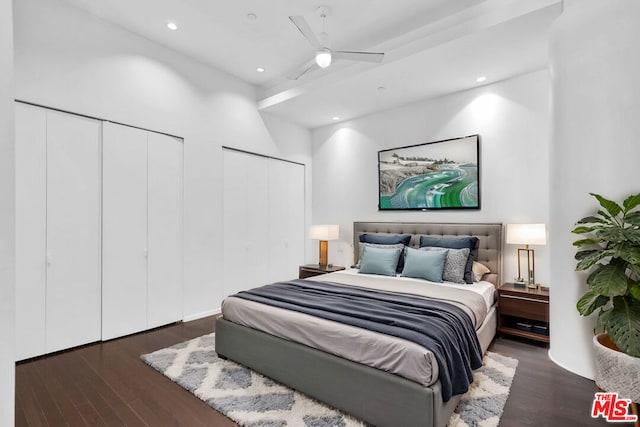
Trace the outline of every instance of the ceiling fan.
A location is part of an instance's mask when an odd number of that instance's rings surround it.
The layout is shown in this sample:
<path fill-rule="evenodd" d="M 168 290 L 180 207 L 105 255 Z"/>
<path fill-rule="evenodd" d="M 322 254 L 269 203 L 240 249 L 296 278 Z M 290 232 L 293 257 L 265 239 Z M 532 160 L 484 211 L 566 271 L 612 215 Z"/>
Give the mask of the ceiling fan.
<path fill-rule="evenodd" d="M 324 30 L 324 22 L 329 13 L 329 6 L 319 6 L 317 12 L 323 23 L 323 31 L 317 36 L 311 29 L 306 20 L 303 16 L 289 16 L 289 18 L 302 34 L 306 38 L 316 51 L 315 56 L 315 62 L 310 65 L 306 64 L 298 72 L 288 77 L 293 80 L 296 80 L 305 74 L 319 67 L 324 68 L 329 67 L 334 59 L 343 59 L 357 61 L 380 63 L 384 57 L 384 53 L 347 51 L 343 51 L 333 50 L 329 48 L 328 34 Z"/>

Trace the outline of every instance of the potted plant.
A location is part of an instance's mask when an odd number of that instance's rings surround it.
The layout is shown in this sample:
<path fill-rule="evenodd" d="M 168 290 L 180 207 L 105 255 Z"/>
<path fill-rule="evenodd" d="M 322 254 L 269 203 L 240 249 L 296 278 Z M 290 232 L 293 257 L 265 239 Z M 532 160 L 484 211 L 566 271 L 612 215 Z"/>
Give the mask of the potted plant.
<path fill-rule="evenodd" d="M 640 194 L 633 195 L 624 200 L 622 206 L 597 194 L 591 193 L 598 201 L 602 209 L 598 210 L 597 216 L 588 216 L 578 221 L 573 233 L 584 235 L 582 239 L 575 241 L 574 246 L 580 248 L 574 257 L 578 261 L 576 269 L 580 271 L 591 271 L 586 281 L 590 289 L 578 300 L 577 309 L 585 317 L 598 310 L 598 327 L 608 334 L 613 342 L 624 352 L 635 357 L 640 357 L 640 211 L 636 210 L 640 202 Z"/>
<path fill-rule="evenodd" d="M 640 210 L 636 209 L 640 204 L 640 193 L 626 198 L 621 205 L 596 194 L 590 193 L 599 202 L 600 208 L 595 216 L 588 216 L 580 220 L 572 232 L 581 235 L 581 239 L 572 243 L 579 249 L 575 255 L 577 262 L 576 270 L 589 272 L 586 282 L 589 288 L 577 303 L 577 310 L 585 317 L 597 311 L 597 329 L 606 333 L 594 337 L 594 343 L 596 350 L 596 383 L 603 389 L 626 394 L 635 401 L 640 398 L 640 387 L 635 379 L 629 382 L 629 378 L 638 378 L 640 371 Z M 611 341 L 619 351 L 612 350 Z"/>

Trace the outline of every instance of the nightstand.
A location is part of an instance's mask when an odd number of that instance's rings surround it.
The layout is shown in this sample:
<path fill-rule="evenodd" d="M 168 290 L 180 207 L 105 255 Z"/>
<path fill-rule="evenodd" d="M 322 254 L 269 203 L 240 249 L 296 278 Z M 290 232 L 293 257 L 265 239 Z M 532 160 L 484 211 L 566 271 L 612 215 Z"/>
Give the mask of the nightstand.
<path fill-rule="evenodd" d="M 498 324 L 498 331 L 503 334 L 518 336 L 546 343 L 550 343 L 549 336 L 549 293 L 548 288 L 543 289 L 517 288 L 510 282 L 497 289 L 499 301 L 498 306 L 499 313 Z"/>
<path fill-rule="evenodd" d="M 329 273 L 342 270 L 346 268 L 342 266 L 329 265 L 325 267 L 322 267 L 318 264 L 310 264 L 304 265 L 299 267 L 299 279 L 302 279 L 315 276 Z"/>

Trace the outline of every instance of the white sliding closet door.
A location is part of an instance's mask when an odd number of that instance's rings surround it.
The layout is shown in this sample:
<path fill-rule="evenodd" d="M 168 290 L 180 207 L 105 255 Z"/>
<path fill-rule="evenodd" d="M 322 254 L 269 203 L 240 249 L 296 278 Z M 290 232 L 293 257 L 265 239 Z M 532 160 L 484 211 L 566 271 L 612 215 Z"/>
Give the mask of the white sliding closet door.
<path fill-rule="evenodd" d="M 46 351 L 51 352 L 99 340 L 101 335 L 100 278 L 101 257 L 100 220 L 100 155 L 101 121 L 47 110 L 47 234 L 46 339 Z"/>
<path fill-rule="evenodd" d="M 148 267 L 148 328 L 155 327 L 182 319 L 182 256 L 183 252 L 182 237 L 182 185 L 183 145 L 180 140 L 163 134 L 148 132 L 148 248 L 149 252 Z"/>
<path fill-rule="evenodd" d="M 147 131 L 107 122 L 103 125 L 103 232 L 102 327 L 102 339 L 106 340 L 147 329 Z"/>
<path fill-rule="evenodd" d="M 268 172 L 268 159 L 246 153 L 224 149 L 223 154 L 224 159 L 223 222 L 223 249 L 224 291 L 227 295 L 263 284 L 267 276 L 269 259 L 268 255 L 269 223 L 268 207 L 269 201 Z"/>
<path fill-rule="evenodd" d="M 182 181 L 183 145 L 181 140 L 164 135 L 119 124 L 105 123 L 103 147 L 103 230 L 102 339 L 106 340 L 177 321 L 182 319 Z"/>
<path fill-rule="evenodd" d="M 45 353 L 46 275 L 46 117 L 46 110 L 40 108 L 22 104 L 16 104 L 15 114 L 16 162 L 16 223 L 15 228 L 16 248 L 15 295 L 16 303 L 15 318 L 16 340 L 16 361 Z"/>
<path fill-rule="evenodd" d="M 224 235 L 223 257 L 224 273 L 224 293 L 228 295 L 242 290 L 280 280 L 287 280 L 297 277 L 299 267 L 304 261 L 304 243 L 305 239 L 304 220 L 304 165 L 226 149 L 223 150 L 224 162 L 223 231 Z"/>
<path fill-rule="evenodd" d="M 288 280 L 298 276 L 298 267 L 304 263 L 304 240 L 305 236 L 304 221 L 304 165 L 273 159 L 269 159 L 269 209 L 270 233 L 269 240 L 270 244 L 269 257 L 269 282 Z"/>

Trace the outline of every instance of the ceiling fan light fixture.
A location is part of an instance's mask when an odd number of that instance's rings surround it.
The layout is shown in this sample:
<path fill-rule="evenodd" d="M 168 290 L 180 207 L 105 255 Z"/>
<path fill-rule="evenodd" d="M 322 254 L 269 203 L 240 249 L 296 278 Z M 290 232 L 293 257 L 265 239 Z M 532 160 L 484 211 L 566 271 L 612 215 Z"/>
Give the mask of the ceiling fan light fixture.
<path fill-rule="evenodd" d="M 326 67 L 330 66 L 332 59 L 330 50 L 326 48 L 321 48 L 323 49 L 319 49 L 316 53 L 315 60 L 317 65 L 322 68 L 326 68 Z"/>

